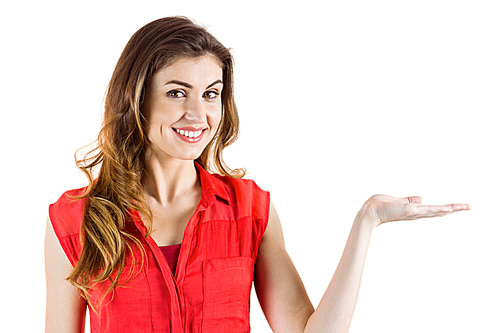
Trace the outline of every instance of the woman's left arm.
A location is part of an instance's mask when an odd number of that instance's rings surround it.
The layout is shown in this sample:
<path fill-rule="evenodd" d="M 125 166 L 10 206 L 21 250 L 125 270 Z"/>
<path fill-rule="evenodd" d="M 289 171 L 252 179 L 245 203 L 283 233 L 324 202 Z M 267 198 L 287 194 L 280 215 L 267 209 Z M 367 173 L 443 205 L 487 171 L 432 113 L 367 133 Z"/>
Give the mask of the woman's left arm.
<path fill-rule="evenodd" d="M 309 299 L 300 277 L 295 268 L 285 248 L 284 239 L 280 221 L 273 205 L 271 203 L 270 215 L 268 225 L 260 245 L 255 267 L 255 273 L 254 280 L 256 293 L 263 312 L 273 332 L 285 332 L 289 333 L 302 332 L 308 319 L 314 311 L 314 309 Z"/>
<path fill-rule="evenodd" d="M 404 220 L 411 220 L 429 217 L 442 216 L 458 211 L 470 209 L 468 205 L 460 204 L 437 206 L 421 205 L 421 197 L 394 198 L 390 196 L 376 195 L 367 200 L 356 216 L 342 256 L 335 273 L 323 297 L 316 310 L 312 306 L 299 276 L 285 249 L 281 225 L 274 207 L 271 208 L 269 224 L 261 244 L 256 264 L 255 281 L 256 292 L 265 316 L 274 332 L 348 332 L 356 302 L 365 260 L 372 232 L 376 226 L 386 222 Z"/>

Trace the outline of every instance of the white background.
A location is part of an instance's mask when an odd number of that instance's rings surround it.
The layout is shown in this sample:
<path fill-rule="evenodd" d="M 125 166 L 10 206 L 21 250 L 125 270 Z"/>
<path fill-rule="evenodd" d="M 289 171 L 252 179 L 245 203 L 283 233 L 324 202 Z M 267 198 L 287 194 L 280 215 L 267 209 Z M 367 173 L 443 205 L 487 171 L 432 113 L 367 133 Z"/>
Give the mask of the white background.
<path fill-rule="evenodd" d="M 236 97 L 241 119 L 241 137 L 225 154 L 231 167 L 247 167 L 249 177 L 270 192 L 282 220 L 287 246 L 315 306 L 319 301 L 339 261 L 353 218 L 364 201 L 372 194 L 383 193 L 399 196 L 420 195 L 430 204 L 469 203 L 473 210 L 438 219 L 393 223 L 378 228 L 373 235 L 357 305 L 350 332 L 500 332 L 499 243 L 499 163 L 500 9 L 497 1 L 422 0 L 418 1 L 204 1 L 113 1 L 91 2 L 20 1 L 0 5 L 1 132 L 2 218 L 1 331 L 10 332 L 42 332 L 45 312 L 43 243 L 47 206 L 68 189 L 84 186 L 86 181 L 73 164 L 74 150 L 97 139 L 105 89 L 119 55 L 131 35 L 144 24 L 167 15 L 185 15 L 206 26 L 224 45 L 232 48 L 236 61 Z M 255 297 L 252 301 L 252 326 L 254 332 L 270 332 Z"/>

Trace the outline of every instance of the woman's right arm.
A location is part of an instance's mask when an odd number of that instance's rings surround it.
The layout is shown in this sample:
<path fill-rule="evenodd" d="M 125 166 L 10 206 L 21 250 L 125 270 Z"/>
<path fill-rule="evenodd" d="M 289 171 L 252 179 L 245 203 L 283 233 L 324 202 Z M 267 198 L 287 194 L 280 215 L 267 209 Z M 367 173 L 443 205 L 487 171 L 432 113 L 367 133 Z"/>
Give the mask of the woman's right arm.
<path fill-rule="evenodd" d="M 70 274 L 73 268 L 58 241 L 49 218 L 47 218 L 46 234 L 45 241 L 45 262 L 47 293 L 46 314 L 45 333 L 51 333 L 60 332 L 83 333 L 85 328 L 86 303 L 83 297 L 79 293 L 78 289 L 69 283 L 66 279 Z"/>

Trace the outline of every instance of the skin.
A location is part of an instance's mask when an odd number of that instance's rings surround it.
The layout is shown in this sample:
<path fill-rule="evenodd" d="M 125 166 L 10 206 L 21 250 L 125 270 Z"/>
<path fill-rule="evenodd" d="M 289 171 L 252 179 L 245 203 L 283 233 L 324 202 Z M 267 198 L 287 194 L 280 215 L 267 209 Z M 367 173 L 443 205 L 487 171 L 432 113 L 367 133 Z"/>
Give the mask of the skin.
<path fill-rule="evenodd" d="M 469 206 L 465 204 L 439 205 L 433 206 L 421 205 L 422 199 L 418 197 L 397 198 L 386 195 L 375 195 L 366 201 L 356 216 L 342 256 L 335 273 L 316 310 L 312 306 L 303 287 L 302 283 L 286 251 L 280 221 L 274 208 L 271 209 L 269 225 L 262 241 L 256 265 L 255 287 L 261 306 L 273 332 L 348 332 L 358 295 L 365 260 L 372 232 L 380 224 L 393 221 L 410 220 L 440 216 L 463 210 L 470 210 Z"/>
<path fill-rule="evenodd" d="M 154 216 L 152 236 L 159 246 L 177 244 L 181 243 L 185 227 L 193 214 L 201 198 L 201 190 L 193 160 L 199 156 L 215 134 L 220 121 L 222 105 L 220 94 L 223 88 L 221 67 L 212 56 L 205 56 L 197 59 L 182 58 L 155 74 L 147 88 L 143 110 L 147 120 L 146 131 L 149 139 L 152 143 L 151 148 L 147 155 L 147 177 L 143 180 L 144 194 Z M 187 143 L 180 139 L 173 129 L 191 127 L 204 129 L 202 140 L 196 143 Z"/>
<path fill-rule="evenodd" d="M 47 218 L 46 234 L 45 241 L 45 258 L 46 280 L 47 293 L 46 304 L 46 313 L 45 332 L 84 332 L 86 308 L 85 300 L 81 297 L 77 289 L 65 280 L 70 274 L 73 268 L 58 241 L 49 218 Z"/>
<path fill-rule="evenodd" d="M 196 58 L 182 58 L 155 74 L 147 88 L 143 109 L 147 122 L 146 132 L 152 144 L 147 154 L 147 176 L 143 181 L 144 194 L 153 212 L 153 238 L 159 246 L 180 243 L 187 223 L 201 198 L 201 187 L 198 180 L 194 162 L 214 135 L 220 120 L 221 110 L 220 92 L 223 88 L 221 67 L 212 56 Z M 342 256 L 336 271 L 321 301 L 315 311 L 300 278 L 286 250 L 280 221 L 276 210 L 271 206 L 268 226 L 259 249 L 255 273 L 255 288 L 260 304 L 273 332 L 348 332 L 357 299 L 364 264 L 372 232 L 380 224 L 392 221 L 411 220 L 445 215 L 470 208 L 467 204 L 440 205 L 434 206 L 422 205 L 420 197 L 397 198 L 385 195 L 375 195 L 366 201 L 356 216 Z M 85 305 L 77 290 L 64 280 L 73 269 L 57 240 L 49 220 L 47 220 L 46 248 L 47 303 L 46 332 L 84 332 Z M 183 127 L 204 128 L 203 139 L 195 143 L 188 143 L 180 139 L 173 129 Z"/>

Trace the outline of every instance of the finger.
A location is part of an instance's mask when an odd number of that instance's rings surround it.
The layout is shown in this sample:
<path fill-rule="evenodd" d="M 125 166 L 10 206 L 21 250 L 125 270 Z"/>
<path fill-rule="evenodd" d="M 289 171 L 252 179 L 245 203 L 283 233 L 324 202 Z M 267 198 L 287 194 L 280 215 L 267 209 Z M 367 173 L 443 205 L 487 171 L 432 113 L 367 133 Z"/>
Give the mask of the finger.
<path fill-rule="evenodd" d="M 469 210 L 471 209 L 470 205 L 466 204 L 451 204 L 452 209 L 454 212 L 457 211 Z"/>
<path fill-rule="evenodd" d="M 436 207 L 441 207 L 441 209 L 445 211 L 454 212 L 466 210 L 470 210 L 470 206 L 466 204 L 451 204 L 447 205 L 443 205 L 439 206 Z"/>
<path fill-rule="evenodd" d="M 422 199 L 420 196 L 409 196 L 411 197 L 407 197 L 408 203 L 411 203 L 418 204 L 422 203 L 423 200 Z"/>
<path fill-rule="evenodd" d="M 423 218 L 427 218 L 443 216 L 448 214 L 452 212 L 451 208 L 445 206 L 429 205 L 413 205 L 413 211 L 404 219 L 410 220 L 414 220 Z"/>
<path fill-rule="evenodd" d="M 420 205 L 415 207 L 414 214 L 412 218 L 418 219 L 419 218 L 423 218 L 443 216 L 458 211 L 468 210 L 471 208 L 466 204 L 450 204 L 448 205 Z"/>
<path fill-rule="evenodd" d="M 422 203 L 423 200 L 422 199 L 420 196 L 408 196 L 410 197 L 398 198 L 398 200 L 405 203 L 409 203 L 418 204 Z"/>

